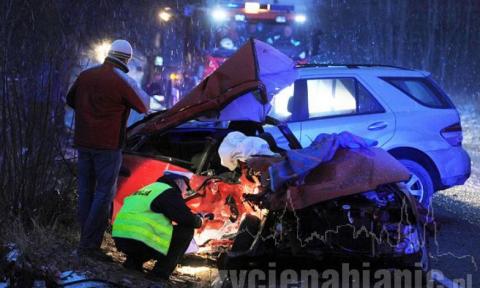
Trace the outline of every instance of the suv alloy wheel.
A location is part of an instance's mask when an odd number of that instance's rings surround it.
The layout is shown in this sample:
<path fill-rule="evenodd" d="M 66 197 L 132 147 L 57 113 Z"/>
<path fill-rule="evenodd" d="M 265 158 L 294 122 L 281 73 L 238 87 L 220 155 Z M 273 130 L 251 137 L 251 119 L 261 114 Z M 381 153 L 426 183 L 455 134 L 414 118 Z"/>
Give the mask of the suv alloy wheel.
<path fill-rule="evenodd" d="M 414 196 L 425 208 L 429 208 L 431 204 L 431 200 L 434 192 L 434 187 L 433 182 L 429 173 L 425 168 L 416 162 L 411 160 L 405 159 L 398 159 L 412 174 L 411 178 L 405 182 L 406 187 L 412 196 Z"/>

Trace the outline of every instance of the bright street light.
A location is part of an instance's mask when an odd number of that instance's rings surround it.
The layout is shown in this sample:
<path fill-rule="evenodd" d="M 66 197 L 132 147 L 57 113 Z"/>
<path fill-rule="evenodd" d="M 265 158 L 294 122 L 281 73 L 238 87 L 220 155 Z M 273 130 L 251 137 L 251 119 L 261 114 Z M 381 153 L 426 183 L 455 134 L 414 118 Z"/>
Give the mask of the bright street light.
<path fill-rule="evenodd" d="M 165 22 L 167 22 L 172 18 L 172 14 L 167 10 L 162 10 L 159 14 L 160 21 L 161 20 Z"/>
<path fill-rule="evenodd" d="M 94 47 L 95 60 L 100 63 L 102 63 L 108 55 L 109 49 L 110 51 L 111 44 L 109 41 L 105 41 L 99 44 Z"/>
<path fill-rule="evenodd" d="M 212 12 L 212 16 L 213 20 L 217 21 L 218 22 L 222 22 L 228 20 L 228 16 L 227 12 L 223 9 L 219 8 L 215 8 Z"/>

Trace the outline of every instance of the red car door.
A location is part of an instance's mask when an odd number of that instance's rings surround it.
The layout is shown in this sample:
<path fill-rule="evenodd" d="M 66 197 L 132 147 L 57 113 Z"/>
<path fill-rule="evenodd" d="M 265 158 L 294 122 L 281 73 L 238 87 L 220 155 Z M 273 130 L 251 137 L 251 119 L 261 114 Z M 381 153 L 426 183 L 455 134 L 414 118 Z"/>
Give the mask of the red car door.
<path fill-rule="evenodd" d="M 144 156 L 124 153 L 123 156 L 122 170 L 124 171 L 119 178 L 118 183 L 118 189 L 114 200 L 112 222 L 114 221 L 116 215 L 122 206 L 125 198 L 131 194 L 145 186 L 155 182 L 158 178 L 162 176 L 165 170 L 178 171 L 189 171 L 186 169 L 178 166 L 161 160 Z"/>

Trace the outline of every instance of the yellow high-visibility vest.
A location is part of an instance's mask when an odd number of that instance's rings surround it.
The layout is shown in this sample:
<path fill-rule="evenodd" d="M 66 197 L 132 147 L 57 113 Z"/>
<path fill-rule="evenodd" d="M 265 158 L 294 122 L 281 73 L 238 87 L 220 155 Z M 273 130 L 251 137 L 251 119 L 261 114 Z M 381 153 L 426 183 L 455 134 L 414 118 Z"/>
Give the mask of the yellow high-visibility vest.
<path fill-rule="evenodd" d="M 172 236 L 173 228 L 171 220 L 162 214 L 153 212 L 150 207 L 155 198 L 172 187 L 164 183 L 156 182 L 145 187 L 131 195 L 125 198 L 124 203 L 117 216 L 113 225 L 112 236 L 117 237 L 133 239 L 141 242 L 165 255 L 168 253 Z"/>

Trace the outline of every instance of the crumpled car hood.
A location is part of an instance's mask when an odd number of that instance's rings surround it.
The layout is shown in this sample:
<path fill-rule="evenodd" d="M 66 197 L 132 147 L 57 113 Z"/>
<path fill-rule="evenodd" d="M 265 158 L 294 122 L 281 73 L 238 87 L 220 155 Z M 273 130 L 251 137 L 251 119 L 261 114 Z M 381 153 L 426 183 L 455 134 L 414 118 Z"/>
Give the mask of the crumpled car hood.
<path fill-rule="evenodd" d="M 201 82 L 188 94 L 170 109 L 162 113 L 157 113 L 138 123 L 129 129 L 129 135 L 140 133 L 150 133 L 176 126 L 192 119 L 199 118 L 222 121 L 233 120 L 248 120 L 263 123 L 271 107 L 270 101 L 277 92 L 291 84 L 298 77 L 294 62 L 290 58 L 266 43 L 257 40 L 251 39 L 216 70 Z"/>

